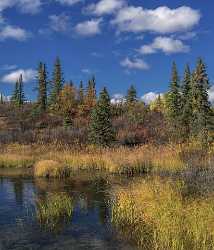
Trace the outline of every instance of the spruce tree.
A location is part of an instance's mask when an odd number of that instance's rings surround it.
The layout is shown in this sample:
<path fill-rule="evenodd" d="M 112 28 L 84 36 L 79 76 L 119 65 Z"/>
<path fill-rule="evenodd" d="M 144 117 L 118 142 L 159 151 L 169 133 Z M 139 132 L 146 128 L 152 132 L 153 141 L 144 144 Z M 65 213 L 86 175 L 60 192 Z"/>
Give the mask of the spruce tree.
<path fill-rule="evenodd" d="M 212 114 L 211 109 L 211 105 L 209 102 L 209 97 L 208 93 L 209 87 L 209 81 L 208 76 L 206 71 L 206 67 L 201 58 L 199 58 L 192 80 L 192 112 L 193 112 L 191 128 L 192 128 L 192 134 L 198 136 L 199 139 L 203 142 L 207 142 L 208 136 L 209 125 L 210 123 Z"/>
<path fill-rule="evenodd" d="M 25 100 L 24 92 L 23 87 L 23 80 L 22 73 L 19 78 L 18 85 L 18 94 L 17 99 L 18 105 L 19 107 L 23 105 Z"/>
<path fill-rule="evenodd" d="M 62 89 L 64 81 L 63 76 L 61 65 L 61 63 L 59 57 L 57 57 L 56 60 L 54 67 L 53 77 L 52 84 L 52 89 L 50 95 L 50 99 L 49 101 L 51 106 L 54 106 L 57 102 L 58 97 L 60 92 Z"/>
<path fill-rule="evenodd" d="M 46 65 L 40 62 L 38 72 L 38 95 L 37 102 L 38 108 L 41 113 L 46 111 L 47 107 L 47 76 Z"/>
<path fill-rule="evenodd" d="M 188 64 L 186 66 L 184 74 L 182 89 L 182 118 L 181 116 L 182 121 L 182 125 L 184 130 L 184 137 L 187 138 L 189 137 L 190 131 L 190 125 L 192 117 L 192 89 L 191 80 L 192 82 L 191 76 L 191 72 Z"/>
<path fill-rule="evenodd" d="M 129 105 L 133 104 L 137 102 L 137 92 L 134 86 L 132 84 L 128 90 L 127 94 L 126 99 L 127 104 Z"/>
<path fill-rule="evenodd" d="M 84 92 L 83 83 L 81 80 L 78 93 L 78 99 L 79 105 L 83 105 L 84 101 Z"/>
<path fill-rule="evenodd" d="M 88 81 L 88 85 L 86 95 L 84 99 L 84 103 L 86 111 L 89 112 L 90 112 L 92 108 L 96 105 L 96 83 L 94 75 L 92 79 Z"/>
<path fill-rule="evenodd" d="M 179 119 L 180 121 L 181 109 L 181 95 L 180 91 L 179 78 L 176 65 L 174 61 L 173 63 L 172 72 L 172 76 L 170 85 L 170 89 L 167 96 L 168 114 L 171 122 L 176 128 L 178 124 Z"/>
<path fill-rule="evenodd" d="M 110 97 L 105 87 L 101 92 L 99 98 L 99 99 L 91 114 L 91 119 L 89 133 L 89 141 L 93 144 L 104 146 L 107 146 L 111 144 L 114 140 L 114 133 L 112 125 L 111 116 L 111 110 Z"/>
<path fill-rule="evenodd" d="M 23 80 L 22 73 L 19 78 L 16 82 L 15 87 L 11 100 L 17 107 L 21 107 L 24 103 L 25 99 L 23 87 Z"/>
<path fill-rule="evenodd" d="M 15 87 L 11 98 L 11 102 L 16 105 L 17 105 L 18 96 L 19 90 L 19 81 L 17 80 L 15 84 Z"/>

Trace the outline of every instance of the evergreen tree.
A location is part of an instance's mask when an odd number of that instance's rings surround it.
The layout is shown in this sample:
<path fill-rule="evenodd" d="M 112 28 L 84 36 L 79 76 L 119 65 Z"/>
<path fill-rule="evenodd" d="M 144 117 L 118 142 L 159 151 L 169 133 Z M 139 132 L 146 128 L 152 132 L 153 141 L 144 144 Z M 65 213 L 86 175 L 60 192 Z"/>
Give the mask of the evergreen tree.
<path fill-rule="evenodd" d="M 0 93 L 0 104 L 3 104 L 4 102 L 4 97 L 2 93 Z"/>
<path fill-rule="evenodd" d="M 93 144 L 95 144 L 103 146 L 107 146 L 111 144 L 115 137 L 114 138 L 114 133 L 112 125 L 111 116 L 111 112 L 110 97 L 105 87 L 102 92 L 101 90 L 98 102 L 92 111 L 91 116 L 90 128 L 89 133 L 89 141 Z"/>
<path fill-rule="evenodd" d="M 190 125 L 192 117 L 192 87 L 191 83 L 192 79 L 191 78 L 191 74 L 190 70 L 189 65 L 186 65 L 183 82 L 182 89 L 182 125 L 184 129 L 184 137 L 187 138 L 188 138 L 190 131 Z"/>
<path fill-rule="evenodd" d="M 61 63 L 59 57 L 57 57 L 56 60 L 54 67 L 53 77 L 52 84 L 52 90 L 50 96 L 50 105 L 54 106 L 57 102 L 59 94 L 62 89 L 64 81 L 63 76 L 61 65 Z"/>
<path fill-rule="evenodd" d="M 209 87 L 209 81 L 208 76 L 206 71 L 206 67 L 201 58 L 199 58 L 196 69 L 193 75 L 192 82 L 192 112 L 193 112 L 191 128 L 192 128 L 192 134 L 198 136 L 201 141 L 206 142 L 207 142 L 208 136 L 209 125 L 211 120 L 212 113 L 211 110 L 211 106 L 209 102 L 209 97 L 208 93 Z"/>
<path fill-rule="evenodd" d="M 17 80 L 15 84 L 14 92 L 13 93 L 11 99 L 12 103 L 16 105 L 17 104 L 19 89 L 19 81 Z"/>
<path fill-rule="evenodd" d="M 128 90 L 127 94 L 126 99 L 127 104 L 129 105 L 133 104 L 137 102 L 137 92 L 134 86 L 132 84 Z"/>
<path fill-rule="evenodd" d="M 38 97 L 37 102 L 38 108 L 40 112 L 45 112 L 47 108 L 47 76 L 46 65 L 42 63 L 39 64 L 38 75 Z"/>
<path fill-rule="evenodd" d="M 83 83 L 81 80 L 78 93 L 78 101 L 80 105 L 83 105 L 84 101 L 84 92 Z"/>
<path fill-rule="evenodd" d="M 13 94 L 11 98 L 11 100 L 17 107 L 21 107 L 24 103 L 25 99 L 23 87 L 23 80 L 22 73 L 19 78 L 16 82 L 15 87 Z"/>
<path fill-rule="evenodd" d="M 22 74 L 21 74 L 18 81 L 18 91 L 17 102 L 19 107 L 23 105 L 25 100 L 24 92 L 23 87 L 23 79 Z"/>
<path fill-rule="evenodd" d="M 180 90 L 179 79 L 177 69 L 175 62 L 173 62 L 172 72 L 172 76 L 170 85 L 170 89 L 167 96 L 167 100 L 168 112 L 169 119 L 175 130 L 177 130 L 179 127 L 180 129 L 181 111 L 181 107 L 182 109 L 181 102 L 181 95 Z M 179 131 L 173 131 L 176 133 Z"/>
<path fill-rule="evenodd" d="M 89 80 L 88 84 L 87 91 L 86 95 L 84 99 L 85 108 L 87 112 L 90 112 L 92 108 L 96 105 L 96 83 L 94 75 L 91 80 Z"/>

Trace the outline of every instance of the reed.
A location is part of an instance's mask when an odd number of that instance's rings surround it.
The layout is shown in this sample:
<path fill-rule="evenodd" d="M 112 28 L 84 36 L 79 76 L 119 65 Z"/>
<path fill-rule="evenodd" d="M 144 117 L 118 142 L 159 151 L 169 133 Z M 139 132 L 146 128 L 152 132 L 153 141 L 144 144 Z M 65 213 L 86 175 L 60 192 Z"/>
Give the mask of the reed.
<path fill-rule="evenodd" d="M 69 220 L 72 216 L 73 210 L 73 203 L 72 198 L 68 195 L 64 193 L 57 193 L 53 194 L 49 193 L 46 198 L 47 199 L 38 199 L 36 203 L 36 215 L 40 225 L 45 228 L 51 230 L 55 230 L 59 227 L 60 228 L 59 224 L 64 223 Z"/>
<path fill-rule="evenodd" d="M 168 249 L 172 250 L 185 249 L 214 249 L 214 234 L 212 229 L 214 221 L 214 201 L 212 196 L 208 199 L 189 200 L 185 200 L 182 196 L 183 183 L 173 183 L 169 181 L 162 181 L 155 179 L 157 180 L 145 180 L 124 189 L 115 190 L 115 197 L 112 208 L 112 222 L 118 231 L 124 236 L 137 244 L 143 249 Z"/>

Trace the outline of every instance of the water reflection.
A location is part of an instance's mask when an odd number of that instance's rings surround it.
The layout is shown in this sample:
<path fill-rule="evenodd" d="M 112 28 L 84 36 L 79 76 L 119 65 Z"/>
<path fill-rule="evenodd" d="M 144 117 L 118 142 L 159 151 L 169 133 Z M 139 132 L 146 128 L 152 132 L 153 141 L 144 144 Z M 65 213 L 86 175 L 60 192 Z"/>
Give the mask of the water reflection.
<path fill-rule="evenodd" d="M 92 177 L 82 175 L 65 181 L 37 179 L 31 180 L 18 178 L 12 179 L 0 178 L 0 250 L 15 249 L 97 249 L 134 249 L 133 247 L 129 247 L 128 244 L 115 238 L 115 234 L 111 228 L 109 216 L 110 212 L 109 204 L 110 198 L 110 186 L 108 178 Z M 41 206 L 43 209 L 42 219 L 38 215 L 38 211 L 41 211 Z M 50 222 L 53 227 L 44 227 Z"/>

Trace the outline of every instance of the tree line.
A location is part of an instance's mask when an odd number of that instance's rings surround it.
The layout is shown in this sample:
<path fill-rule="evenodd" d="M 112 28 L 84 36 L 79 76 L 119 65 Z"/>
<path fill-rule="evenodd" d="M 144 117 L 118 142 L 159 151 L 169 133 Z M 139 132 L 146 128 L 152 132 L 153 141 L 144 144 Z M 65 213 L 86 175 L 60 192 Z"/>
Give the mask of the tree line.
<path fill-rule="evenodd" d="M 158 125 L 152 120 L 160 120 L 158 127 L 167 125 L 168 141 L 186 141 L 196 139 L 205 144 L 212 140 L 213 109 L 209 100 L 208 91 L 210 87 L 209 80 L 205 64 L 201 58 L 197 61 L 196 68 L 191 72 L 189 65 L 186 66 L 182 80 L 179 76 L 175 61 L 172 67 L 172 74 L 168 92 L 163 95 L 159 95 L 157 99 L 149 105 L 145 105 L 137 96 L 137 92 L 133 84 L 129 87 L 124 101 L 116 104 L 112 104 L 107 89 L 103 88 L 98 97 L 96 91 L 96 80 L 94 76 L 89 80 L 85 89 L 82 80 L 77 88 L 72 81 L 66 83 L 63 76 L 63 72 L 60 60 L 61 59 L 57 58 L 54 65 L 53 75 L 51 80 L 48 79 L 47 69 L 44 63 L 39 63 L 37 78 L 37 99 L 33 105 L 32 111 L 36 117 L 40 117 L 45 114 L 54 114 L 62 117 L 63 127 L 66 129 L 73 128 L 75 119 L 88 121 L 82 126 L 87 126 L 88 130 L 87 137 L 89 142 L 93 144 L 104 145 L 109 145 L 116 141 L 118 136 L 117 126 L 122 116 L 131 126 L 133 130 L 128 133 L 135 132 L 140 129 L 145 130 L 146 123 L 150 123 L 153 128 Z M 26 105 L 24 92 L 22 75 L 21 74 L 15 85 L 11 100 L 11 104 L 21 110 Z"/>

